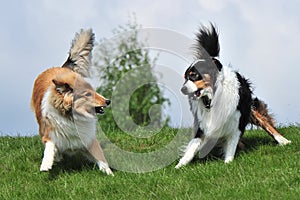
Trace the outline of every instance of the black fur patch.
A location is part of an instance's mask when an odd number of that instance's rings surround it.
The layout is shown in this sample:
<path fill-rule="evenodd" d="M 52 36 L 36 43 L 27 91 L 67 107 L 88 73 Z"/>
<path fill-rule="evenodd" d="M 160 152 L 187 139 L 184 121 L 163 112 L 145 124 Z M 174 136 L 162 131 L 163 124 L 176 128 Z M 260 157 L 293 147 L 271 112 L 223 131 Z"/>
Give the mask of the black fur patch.
<path fill-rule="evenodd" d="M 219 71 L 221 71 L 223 66 L 219 60 L 215 58 L 212 58 L 213 61 L 217 67 Z"/>
<path fill-rule="evenodd" d="M 249 81 L 249 80 L 246 79 L 237 72 L 236 73 L 237 78 L 240 83 L 239 92 L 239 98 L 240 96 L 239 102 L 237 108 L 241 113 L 241 115 L 239 123 L 239 129 L 243 135 L 245 128 L 249 121 L 250 117 L 252 100 L 252 96 L 251 85 Z"/>
<path fill-rule="evenodd" d="M 218 34 L 216 29 L 212 23 L 211 22 L 211 27 L 209 28 L 202 26 L 200 29 L 198 34 L 196 35 L 198 44 L 197 48 L 198 54 L 202 54 L 201 53 L 203 47 L 211 57 L 218 57 L 219 55 L 220 48 L 219 45 Z"/>
<path fill-rule="evenodd" d="M 197 81 L 202 79 L 202 77 L 200 73 L 194 66 L 191 66 L 186 70 L 185 75 L 185 79 L 187 80 L 194 81 L 192 82 Z"/>
<path fill-rule="evenodd" d="M 201 138 L 204 133 L 202 129 L 198 128 L 196 134 L 194 138 Z"/>

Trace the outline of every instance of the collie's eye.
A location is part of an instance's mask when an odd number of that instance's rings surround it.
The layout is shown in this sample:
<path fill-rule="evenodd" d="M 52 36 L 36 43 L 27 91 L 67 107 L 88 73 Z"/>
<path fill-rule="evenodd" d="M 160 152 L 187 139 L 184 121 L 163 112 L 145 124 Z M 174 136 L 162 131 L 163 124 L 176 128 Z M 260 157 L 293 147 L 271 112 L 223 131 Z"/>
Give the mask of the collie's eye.
<path fill-rule="evenodd" d="M 92 93 L 88 92 L 84 95 L 87 97 L 93 96 L 92 95 Z"/>

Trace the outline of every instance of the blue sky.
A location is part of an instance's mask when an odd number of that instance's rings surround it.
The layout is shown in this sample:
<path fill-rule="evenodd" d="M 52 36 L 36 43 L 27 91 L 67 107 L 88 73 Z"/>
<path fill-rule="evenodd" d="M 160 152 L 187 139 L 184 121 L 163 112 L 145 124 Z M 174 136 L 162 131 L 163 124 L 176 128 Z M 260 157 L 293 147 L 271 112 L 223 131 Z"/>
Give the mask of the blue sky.
<path fill-rule="evenodd" d="M 145 27 L 153 27 L 172 30 L 183 35 L 192 40 L 200 24 L 206 24 L 211 21 L 217 24 L 220 34 L 221 51 L 220 59 L 224 65 L 230 64 L 241 73 L 252 80 L 255 94 L 267 102 L 279 124 L 288 124 L 300 122 L 299 90 L 300 86 L 299 76 L 300 28 L 300 16 L 299 12 L 300 2 L 296 0 L 286 1 L 257 0 L 251 1 L 227 0 L 222 1 L 210 0 L 187 1 L 183 0 L 158 0 L 146 1 L 130 0 L 126 1 L 116 0 L 111 1 L 87 0 L 83 1 L 75 0 L 20 0 L 18 1 L 6 1 L 1 4 L 0 11 L 0 22 L 1 26 L 0 37 L 0 52 L 1 56 L 0 63 L 1 70 L 0 77 L 1 88 L 0 117 L 0 135 L 28 135 L 37 134 L 37 125 L 33 114 L 30 109 L 30 102 L 31 92 L 34 80 L 38 74 L 49 67 L 61 65 L 65 60 L 74 34 L 81 28 L 93 28 L 97 41 L 104 37 L 108 38 L 112 37 L 112 29 L 127 22 L 132 13 L 136 14 L 137 21 Z M 177 115 L 176 108 L 169 108 L 170 115 Z M 183 116 L 184 124 L 190 124 L 190 118 Z M 184 71 L 185 66 L 181 66 L 179 73 Z M 168 65 L 176 65 L 173 60 Z M 183 65 L 179 61 L 177 65 Z"/>

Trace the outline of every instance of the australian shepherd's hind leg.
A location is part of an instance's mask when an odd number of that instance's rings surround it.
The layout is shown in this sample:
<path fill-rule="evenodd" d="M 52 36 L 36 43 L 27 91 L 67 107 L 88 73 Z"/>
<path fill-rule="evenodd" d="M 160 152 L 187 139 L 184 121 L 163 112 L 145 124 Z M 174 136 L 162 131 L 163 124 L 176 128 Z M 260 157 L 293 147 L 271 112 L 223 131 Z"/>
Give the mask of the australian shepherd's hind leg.
<path fill-rule="evenodd" d="M 113 173 L 109 167 L 109 166 L 107 162 L 102 149 L 97 139 L 95 138 L 92 143 L 88 150 L 91 155 L 96 162 L 100 170 L 105 173 L 109 175 L 115 176 L 113 174 Z"/>
<path fill-rule="evenodd" d="M 224 151 L 224 161 L 225 163 L 229 163 L 229 162 L 233 161 L 235 154 L 237 146 L 239 142 L 240 136 L 241 135 L 238 131 L 237 133 L 233 135 L 225 141 L 223 149 Z"/>
<path fill-rule="evenodd" d="M 275 121 L 272 116 L 273 115 L 270 115 L 266 104 L 261 100 L 257 98 L 254 98 L 252 101 L 252 108 L 251 112 L 250 123 L 261 127 L 272 137 L 273 137 L 276 142 L 280 145 L 285 145 L 291 143 L 291 141 L 282 136 L 276 129 L 274 123 L 275 125 Z"/>
<path fill-rule="evenodd" d="M 267 121 L 264 116 L 257 111 L 256 110 L 252 110 L 252 117 L 254 118 L 255 122 L 252 122 L 252 123 L 261 127 L 280 145 L 285 145 L 291 143 L 291 142 L 292 141 L 288 140 L 279 133 L 272 124 Z"/>

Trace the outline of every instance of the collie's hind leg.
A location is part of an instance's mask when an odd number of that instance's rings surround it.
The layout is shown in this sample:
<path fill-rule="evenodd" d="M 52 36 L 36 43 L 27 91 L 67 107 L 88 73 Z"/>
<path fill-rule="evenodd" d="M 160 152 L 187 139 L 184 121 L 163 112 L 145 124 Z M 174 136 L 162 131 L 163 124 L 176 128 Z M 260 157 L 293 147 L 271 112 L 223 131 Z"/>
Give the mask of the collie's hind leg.
<path fill-rule="evenodd" d="M 238 143 L 240 138 L 240 134 L 235 134 L 235 135 L 227 139 L 227 142 L 226 140 L 223 148 L 224 150 L 225 163 L 229 163 L 229 162 L 233 161 L 235 154 Z"/>
<path fill-rule="evenodd" d="M 50 140 L 46 142 L 45 145 L 44 153 L 41 166 L 40 167 L 40 171 L 48 171 L 52 168 L 57 150 L 54 143 Z"/>
<path fill-rule="evenodd" d="M 89 152 L 96 162 L 100 170 L 105 173 L 109 175 L 115 176 L 113 174 L 113 173 L 109 167 L 109 166 L 106 160 L 102 149 L 97 139 L 95 138 L 92 143 L 90 147 L 88 149 Z"/>
<path fill-rule="evenodd" d="M 196 153 L 200 150 L 201 140 L 200 138 L 193 138 L 189 143 L 185 151 L 184 156 L 180 159 L 179 163 L 174 167 L 177 169 L 187 164 L 192 160 Z"/>

